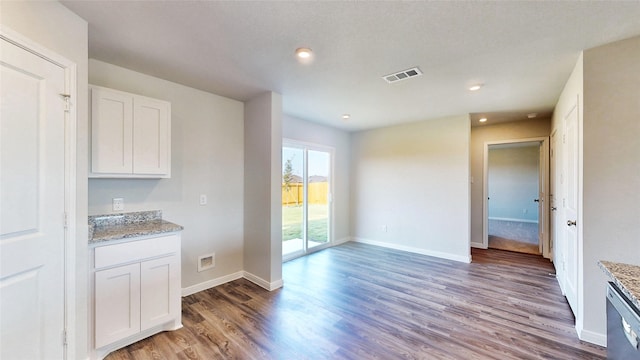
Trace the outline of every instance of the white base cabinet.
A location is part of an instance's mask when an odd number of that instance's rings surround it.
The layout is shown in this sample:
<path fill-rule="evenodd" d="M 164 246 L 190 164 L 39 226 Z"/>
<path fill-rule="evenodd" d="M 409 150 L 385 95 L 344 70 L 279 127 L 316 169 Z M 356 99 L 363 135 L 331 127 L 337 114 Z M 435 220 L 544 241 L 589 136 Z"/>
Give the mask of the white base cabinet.
<path fill-rule="evenodd" d="M 174 234 L 150 238 L 139 238 L 112 245 L 99 246 L 94 249 L 94 350 L 92 358 L 101 359 L 110 352 L 159 332 L 167 330 L 175 330 L 181 327 L 180 234 Z"/>

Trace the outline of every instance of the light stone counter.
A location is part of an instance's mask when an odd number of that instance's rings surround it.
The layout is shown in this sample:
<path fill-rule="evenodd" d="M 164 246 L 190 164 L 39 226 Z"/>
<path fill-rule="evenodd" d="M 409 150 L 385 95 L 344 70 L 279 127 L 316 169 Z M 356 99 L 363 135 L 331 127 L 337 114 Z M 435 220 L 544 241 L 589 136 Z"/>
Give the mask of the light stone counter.
<path fill-rule="evenodd" d="M 92 245 L 108 241 L 144 236 L 174 232 L 183 230 L 182 226 L 163 220 L 161 210 L 155 210 L 153 211 L 147 211 L 115 214 L 95 215 L 89 216 L 89 226 L 94 231 L 89 231 L 89 244 Z"/>
<path fill-rule="evenodd" d="M 599 261 L 599 265 L 602 269 L 625 294 L 638 310 L 640 308 L 640 266 L 606 261 Z"/>

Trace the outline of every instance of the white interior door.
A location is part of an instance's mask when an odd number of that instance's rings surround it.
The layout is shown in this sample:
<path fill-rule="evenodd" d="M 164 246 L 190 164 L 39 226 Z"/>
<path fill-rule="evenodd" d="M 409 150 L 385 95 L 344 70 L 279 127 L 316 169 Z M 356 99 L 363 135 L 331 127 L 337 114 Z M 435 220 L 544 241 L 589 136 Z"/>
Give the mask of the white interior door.
<path fill-rule="evenodd" d="M 565 230 L 566 252 L 565 295 L 574 313 L 577 313 L 578 276 L 579 266 L 579 247 L 578 226 L 582 225 L 577 223 L 579 207 L 578 201 L 579 197 L 578 190 L 579 153 L 578 142 L 578 105 L 577 101 L 575 105 L 565 117 L 564 123 L 565 167 L 566 171 L 565 190 L 563 203 L 566 227 L 564 225 Z"/>
<path fill-rule="evenodd" d="M 64 253 L 65 231 L 64 227 L 65 197 L 65 102 L 61 94 L 65 94 L 65 71 L 66 70 L 1 38 L 0 49 L 0 84 L 1 89 L 0 118 L 0 336 L 0 359 L 64 359 L 63 333 L 65 320 L 64 309 Z"/>

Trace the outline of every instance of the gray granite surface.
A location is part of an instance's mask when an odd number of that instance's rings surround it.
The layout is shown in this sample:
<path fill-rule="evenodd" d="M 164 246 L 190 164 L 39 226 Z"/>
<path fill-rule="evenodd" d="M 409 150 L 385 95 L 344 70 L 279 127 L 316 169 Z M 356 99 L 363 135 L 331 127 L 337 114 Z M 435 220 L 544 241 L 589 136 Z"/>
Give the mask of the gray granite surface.
<path fill-rule="evenodd" d="M 89 244 L 94 244 L 109 241 L 158 234 L 180 231 L 184 229 L 182 226 L 163 220 L 161 210 L 156 210 L 152 211 L 147 211 L 127 213 L 96 215 L 89 216 Z"/>
<path fill-rule="evenodd" d="M 599 261 L 599 266 L 627 296 L 636 307 L 640 310 L 640 266 L 606 261 Z"/>

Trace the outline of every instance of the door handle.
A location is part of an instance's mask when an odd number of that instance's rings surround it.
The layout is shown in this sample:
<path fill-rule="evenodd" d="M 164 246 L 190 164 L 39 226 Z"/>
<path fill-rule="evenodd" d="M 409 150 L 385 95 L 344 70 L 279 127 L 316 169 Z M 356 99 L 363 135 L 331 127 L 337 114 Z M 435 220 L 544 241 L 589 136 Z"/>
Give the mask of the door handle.
<path fill-rule="evenodd" d="M 540 200 L 539 199 L 535 199 L 532 201 L 536 202 L 540 202 Z"/>
<path fill-rule="evenodd" d="M 551 211 L 556 211 L 557 209 L 557 207 L 551 207 Z"/>
<path fill-rule="evenodd" d="M 575 220 L 574 221 L 568 220 L 567 222 L 567 226 L 576 226 L 577 224 Z"/>

